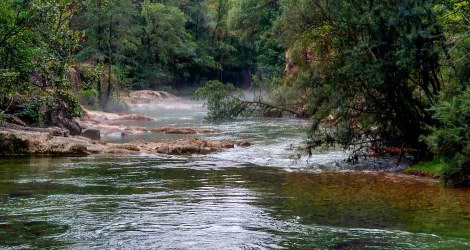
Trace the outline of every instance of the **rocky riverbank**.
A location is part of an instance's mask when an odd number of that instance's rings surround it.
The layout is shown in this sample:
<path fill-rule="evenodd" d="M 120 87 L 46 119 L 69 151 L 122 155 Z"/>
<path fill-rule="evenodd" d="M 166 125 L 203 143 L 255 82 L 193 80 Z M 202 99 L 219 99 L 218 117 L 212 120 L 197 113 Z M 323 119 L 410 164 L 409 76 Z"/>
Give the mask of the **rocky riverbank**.
<path fill-rule="evenodd" d="M 187 135 L 206 134 L 214 133 L 214 130 L 206 129 L 196 129 L 184 127 L 175 127 L 167 126 L 159 128 L 149 128 L 137 126 L 132 126 L 124 125 L 123 122 L 136 121 L 147 121 L 149 122 L 154 121 L 154 118 L 137 114 L 123 114 L 94 111 L 84 109 L 85 115 L 81 118 L 76 120 L 83 130 L 82 135 L 93 139 L 98 139 L 99 136 L 95 135 L 97 130 L 100 135 L 108 136 L 114 134 L 124 136 L 146 134 L 150 133 L 159 134 Z M 87 135 L 89 134 L 93 135 L 91 137 Z M 92 133 L 89 131 L 96 131 Z"/>
<path fill-rule="evenodd" d="M 248 142 L 225 141 L 211 141 L 194 139 L 169 142 L 161 142 L 139 141 L 124 144 L 110 143 L 94 140 L 81 136 L 71 136 L 67 130 L 55 127 L 49 128 L 34 128 L 5 123 L 0 126 L 0 155 L 6 156 L 21 155 L 47 155 L 70 156 L 103 155 L 133 155 L 145 153 L 152 154 L 179 155 L 208 154 L 230 148 L 251 146 Z"/>
<path fill-rule="evenodd" d="M 139 114 L 117 113 L 111 113 L 99 111 L 93 111 L 82 107 L 84 115 L 69 122 L 79 128 L 78 132 L 70 130 L 68 126 L 40 128 L 30 126 L 14 115 L 7 115 L 4 121 L 0 126 L 0 155 L 50 155 L 73 156 L 98 155 L 115 155 L 119 154 L 132 155 L 145 153 L 150 154 L 180 155 L 207 154 L 224 150 L 229 148 L 250 146 L 249 142 L 225 141 L 211 141 L 196 139 L 186 139 L 168 142 L 150 141 L 135 141 L 127 143 L 113 143 L 102 141 L 102 137 L 115 136 L 113 135 L 123 136 L 147 134 L 167 134 L 192 135 L 213 133 L 217 131 L 197 129 L 186 127 L 159 127 L 133 126 L 128 124 L 145 124 L 145 122 L 154 122 L 155 118 Z M 155 103 L 173 101 L 179 98 L 166 92 L 152 91 L 131 92 L 124 100 L 129 106 L 142 105 L 148 105 L 153 106 Z"/>

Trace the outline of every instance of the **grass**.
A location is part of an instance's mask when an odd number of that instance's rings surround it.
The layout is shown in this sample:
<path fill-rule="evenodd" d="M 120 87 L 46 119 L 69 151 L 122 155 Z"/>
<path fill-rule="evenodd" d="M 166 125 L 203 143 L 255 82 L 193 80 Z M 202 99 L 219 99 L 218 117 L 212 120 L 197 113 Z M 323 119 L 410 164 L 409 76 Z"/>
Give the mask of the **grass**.
<path fill-rule="evenodd" d="M 442 175 L 444 171 L 448 166 L 448 164 L 442 159 L 438 158 L 431 162 L 422 162 L 404 169 L 404 173 L 412 175 L 424 176 L 429 177 L 436 178 L 440 178 Z"/>

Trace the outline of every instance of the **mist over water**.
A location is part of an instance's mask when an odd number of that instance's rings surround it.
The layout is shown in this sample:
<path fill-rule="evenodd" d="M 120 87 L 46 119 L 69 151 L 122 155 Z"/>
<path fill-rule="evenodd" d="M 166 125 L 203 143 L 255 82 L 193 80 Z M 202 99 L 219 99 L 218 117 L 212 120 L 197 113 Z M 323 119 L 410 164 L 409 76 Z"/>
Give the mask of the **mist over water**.
<path fill-rule="evenodd" d="M 448 189 L 436 181 L 382 172 L 350 171 L 370 168 L 345 164 L 346 152 L 339 151 L 319 152 L 308 158 L 298 149 L 304 142 L 308 121 L 291 119 L 243 119 L 220 123 L 210 123 L 204 120 L 207 110 L 198 102 L 186 99 L 176 101 L 136 107 L 130 112 L 148 115 L 156 119 L 152 122 L 135 122 L 129 125 L 152 127 L 171 126 L 214 129 L 217 133 L 197 136 L 206 139 L 248 140 L 254 145 L 247 148 L 236 148 L 206 156 L 180 157 L 163 157 L 152 155 L 114 157 L 58 158 L 30 158 L 0 159 L 0 248 L 15 249 L 284 249 L 470 249 L 470 190 Z M 104 138 L 109 141 L 150 140 L 171 140 L 195 136 L 179 136 L 146 134 L 142 136 L 116 137 Z"/>

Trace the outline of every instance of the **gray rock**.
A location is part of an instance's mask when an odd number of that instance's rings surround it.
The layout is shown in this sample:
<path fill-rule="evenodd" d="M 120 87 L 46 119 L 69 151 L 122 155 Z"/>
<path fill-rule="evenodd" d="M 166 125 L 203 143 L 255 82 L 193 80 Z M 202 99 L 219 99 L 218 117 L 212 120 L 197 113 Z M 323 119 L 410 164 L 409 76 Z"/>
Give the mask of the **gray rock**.
<path fill-rule="evenodd" d="M 86 130 L 82 131 L 81 136 L 94 140 L 99 140 L 101 139 L 100 130 L 94 129 L 84 129 Z"/>
<path fill-rule="evenodd" d="M 5 114 L 4 116 L 4 120 L 9 123 L 21 126 L 27 126 L 21 119 L 16 116 L 9 114 Z"/>
<path fill-rule="evenodd" d="M 71 116 L 66 110 L 65 108 L 58 108 L 54 110 L 51 113 L 49 118 L 51 122 L 51 125 L 66 129 L 70 131 L 70 135 L 80 135 L 82 131 L 82 129 L 78 123 Z"/>

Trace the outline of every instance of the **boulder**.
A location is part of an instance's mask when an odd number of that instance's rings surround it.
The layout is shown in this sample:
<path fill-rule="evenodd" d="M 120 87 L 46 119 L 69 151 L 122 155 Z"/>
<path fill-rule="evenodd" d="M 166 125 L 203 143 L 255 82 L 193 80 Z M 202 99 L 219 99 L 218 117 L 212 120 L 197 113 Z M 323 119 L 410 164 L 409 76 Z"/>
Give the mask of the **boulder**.
<path fill-rule="evenodd" d="M 248 147 L 252 145 L 250 142 L 246 141 L 240 141 L 242 142 L 238 142 L 237 145 L 237 146 L 244 147 Z"/>
<path fill-rule="evenodd" d="M 29 148 L 29 144 L 28 141 L 22 138 L 17 136 L 14 134 L 7 131 L 0 131 L 0 155 L 7 155 L 22 154 L 27 153 Z"/>
<path fill-rule="evenodd" d="M 101 135 L 100 130 L 96 129 L 85 129 L 81 134 L 81 136 L 94 140 L 99 140 L 101 139 Z"/>
<path fill-rule="evenodd" d="M 155 148 L 156 152 L 162 154 L 169 154 L 170 152 L 169 146 L 166 144 L 164 144 Z"/>
<path fill-rule="evenodd" d="M 67 137 L 70 135 L 70 132 L 66 129 L 61 128 L 57 127 L 50 127 L 52 128 L 47 128 L 43 130 L 45 131 L 49 131 L 50 136 L 54 136 Z M 38 131 L 40 132 L 40 130 L 35 130 Z"/>
<path fill-rule="evenodd" d="M 89 153 L 86 146 L 81 144 L 72 144 L 67 150 L 60 154 L 63 154 L 77 156 L 85 156 L 89 154 Z"/>
<path fill-rule="evenodd" d="M 21 126 L 27 126 L 21 119 L 14 115 L 9 114 L 5 114 L 4 117 L 4 121 L 9 123 L 12 124 L 18 125 Z"/>
<path fill-rule="evenodd" d="M 64 128 L 70 131 L 70 135 L 80 135 L 82 131 L 82 129 L 79 124 L 75 121 L 65 109 L 66 108 L 57 108 L 50 113 L 50 121 L 53 126 L 58 126 L 56 127 Z"/>
<path fill-rule="evenodd" d="M 197 134 L 205 134 L 214 133 L 214 130 L 206 129 L 202 130 L 198 130 L 190 128 L 186 128 L 182 127 L 183 128 L 177 128 L 168 126 L 164 126 L 166 127 L 152 129 L 151 132 L 159 134 L 157 133 L 173 134 L 177 135 L 178 134 L 182 135 Z"/>

